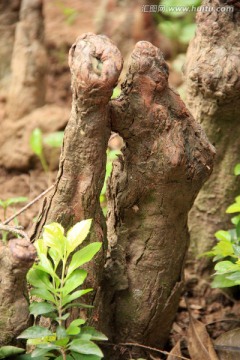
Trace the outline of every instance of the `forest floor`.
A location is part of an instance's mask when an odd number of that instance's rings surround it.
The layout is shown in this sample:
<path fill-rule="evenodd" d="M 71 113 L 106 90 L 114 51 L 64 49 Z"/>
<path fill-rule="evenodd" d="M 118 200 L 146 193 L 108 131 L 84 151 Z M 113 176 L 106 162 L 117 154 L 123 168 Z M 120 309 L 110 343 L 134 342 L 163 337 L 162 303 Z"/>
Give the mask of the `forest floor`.
<path fill-rule="evenodd" d="M 86 31 L 94 31 L 95 24 L 93 19 L 98 10 L 99 0 L 91 1 L 91 6 L 86 2 L 75 0 L 68 0 L 68 8 L 74 8 L 78 13 L 73 22 L 70 23 L 61 6 L 55 5 L 62 3 L 45 0 L 46 39 L 46 43 L 49 59 L 49 64 L 47 76 L 47 81 L 46 104 L 56 104 L 60 109 L 63 108 L 66 113 L 70 112 L 71 102 L 70 74 L 67 59 L 67 54 L 71 45 L 75 40 L 77 36 Z M 184 293 L 180 301 L 178 312 L 171 333 L 168 346 L 168 350 L 180 339 L 186 338 L 186 333 L 189 323 L 189 317 L 188 310 L 190 310 L 193 317 L 201 321 L 207 325 L 207 329 L 212 339 L 214 339 L 222 333 L 226 331 L 240 326 L 240 301 L 230 293 L 217 289 L 212 289 L 210 285 L 210 279 L 199 275 L 200 265 L 201 261 L 196 259 L 192 260 L 189 259 L 186 264 L 185 275 L 186 280 Z M 14 169 L 0 169 L 0 199 L 5 199 L 18 196 L 27 196 L 30 201 L 52 184 L 56 178 L 57 170 L 57 165 L 53 166 L 52 171 L 47 175 L 43 172 L 37 158 L 30 160 L 30 167 L 22 171 Z M 32 219 L 36 217 L 41 208 L 41 202 L 39 202 L 23 214 L 19 216 L 19 223 L 30 231 L 32 226 L 34 225 Z M 1 104 L 0 121 L 4 119 L 5 114 L 4 110 L 5 100 L 0 98 Z M 9 210 L 8 217 L 16 210 L 22 206 L 18 205 Z M 67 119 L 62 122 L 60 128 L 63 128 L 67 121 Z M 29 144 L 22 143 L 22 148 L 29 147 Z M 56 152 L 55 157 L 59 157 L 59 152 Z M 0 220 L 4 214 L 0 212 Z M 185 297 L 187 299 L 188 307 L 186 304 Z M 48 122 L 46 118 L 46 128 Z"/>

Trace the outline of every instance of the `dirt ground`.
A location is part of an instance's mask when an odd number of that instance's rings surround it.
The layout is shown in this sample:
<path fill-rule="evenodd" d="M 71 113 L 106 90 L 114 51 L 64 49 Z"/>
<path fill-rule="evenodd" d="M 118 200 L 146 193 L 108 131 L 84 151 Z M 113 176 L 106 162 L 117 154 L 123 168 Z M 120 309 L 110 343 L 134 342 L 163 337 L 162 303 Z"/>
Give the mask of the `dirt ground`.
<path fill-rule="evenodd" d="M 64 129 L 71 107 L 71 99 L 70 76 L 67 57 L 70 46 L 75 40 L 77 36 L 87 31 L 94 31 L 96 26 L 96 19 L 100 5 L 100 0 L 94 0 L 87 2 L 76 0 L 54 1 L 44 0 L 45 28 L 45 34 L 49 63 L 47 77 L 46 104 L 59 106 L 60 114 L 63 108 L 64 116 L 51 127 L 49 124 L 47 111 L 42 121 L 45 125 L 47 132 Z M 210 335 L 214 339 L 223 332 L 231 329 L 240 326 L 240 303 L 236 296 L 217 289 L 211 289 L 209 280 L 198 276 L 199 260 L 188 260 L 185 273 L 186 281 L 185 290 L 180 302 L 178 312 L 171 333 L 167 349 L 171 348 L 179 339 L 185 337 L 189 321 L 188 311 L 185 300 L 187 298 L 192 316 L 206 324 Z M 53 153 L 52 170 L 47 176 L 42 170 L 38 159 L 31 154 L 27 140 L 25 142 L 18 144 L 16 148 L 7 151 L 24 152 L 27 160 L 25 168 L 19 169 L 13 166 L 7 169 L 2 166 L 0 170 L 0 199 L 5 199 L 17 196 L 27 196 L 29 201 L 33 199 L 53 183 L 57 174 L 57 161 L 60 151 Z M 34 220 L 41 208 L 41 200 L 27 211 L 19 216 L 19 222 L 29 232 L 34 225 Z M 0 122 L 6 121 L 4 107 L 7 99 L 1 99 Z M 63 10 L 64 6 L 73 9 L 73 20 L 70 20 Z M 16 205 L 8 210 L 8 217 L 17 209 L 21 207 Z M 0 220 L 4 213 L 0 212 Z"/>

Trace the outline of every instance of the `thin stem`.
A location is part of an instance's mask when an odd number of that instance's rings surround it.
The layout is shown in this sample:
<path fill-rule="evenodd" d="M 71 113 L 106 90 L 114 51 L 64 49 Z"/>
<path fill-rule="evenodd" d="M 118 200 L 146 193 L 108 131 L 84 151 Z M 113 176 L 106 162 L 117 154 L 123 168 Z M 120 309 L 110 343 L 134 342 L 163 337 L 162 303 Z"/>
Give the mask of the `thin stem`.
<path fill-rule="evenodd" d="M 51 190 L 53 189 L 56 184 L 55 182 L 54 184 L 50 186 L 50 187 L 40 194 L 30 202 L 18 211 L 13 215 L 6 220 L 4 219 L 3 225 L 6 225 L 16 217 L 25 211 L 31 206 L 39 200 L 44 196 Z"/>
<path fill-rule="evenodd" d="M 60 289 L 62 289 L 64 285 L 65 278 L 65 274 L 67 259 L 65 253 L 64 255 L 64 259 L 62 261 L 63 265 L 62 266 L 62 271 L 61 278 Z M 60 317 L 59 324 L 61 327 L 62 323 L 62 319 L 61 321 L 62 313 L 62 292 L 61 290 L 60 296 L 60 300 L 58 312 L 59 312 L 59 319 Z"/>
<path fill-rule="evenodd" d="M 66 353 L 64 349 L 61 349 L 61 355 L 62 353 L 63 360 L 66 360 L 67 358 Z"/>

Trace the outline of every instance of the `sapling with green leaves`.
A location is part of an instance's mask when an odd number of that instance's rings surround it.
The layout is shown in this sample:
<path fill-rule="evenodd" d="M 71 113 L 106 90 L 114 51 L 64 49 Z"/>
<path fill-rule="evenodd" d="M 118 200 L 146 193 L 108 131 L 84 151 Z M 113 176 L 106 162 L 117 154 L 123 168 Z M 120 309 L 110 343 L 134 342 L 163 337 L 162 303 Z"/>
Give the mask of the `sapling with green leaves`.
<path fill-rule="evenodd" d="M 52 319 L 54 331 L 41 326 L 35 325 L 25 330 L 18 338 L 21 339 L 27 339 L 29 344 L 36 346 L 31 354 L 21 356 L 19 359 L 41 358 L 42 359 L 54 358 L 58 360 L 99 360 L 103 358 L 103 353 L 94 341 L 103 341 L 108 339 L 103 334 L 97 331 L 92 327 L 86 325 L 86 320 L 82 318 L 71 321 L 69 325 L 65 323 L 70 315 L 69 311 L 73 306 L 86 307 L 90 307 L 78 302 L 73 304 L 72 301 L 80 298 L 85 294 L 89 293 L 93 289 L 79 289 L 83 284 L 87 276 L 87 271 L 81 267 L 92 259 L 96 253 L 101 249 L 101 242 L 94 242 L 77 250 L 86 238 L 91 226 L 91 220 L 84 220 L 73 226 L 65 236 L 63 227 L 57 223 L 53 223 L 45 226 L 44 229 L 42 239 L 36 240 L 35 245 L 38 256 L 38 261 L 29 271 L 27 275 L 28 284 L 32 285 L 31 295 L 42 300 L 32 302 L 29 308 L 35 319 L 39 316 L 44 316 Z"/>
<path fill-rule="evenodd" d="M 49 170 L 49 166 L 48 166 L 46 158 L 45 159 L 43 148 L 44 150 L 44 144 L 46 144 L 52 147 L 56 148 L 61 147 L 63 140 L 64 133 L 63 131 L 59 131 L 53 132 L 49 134 L 43 135 L 43 134 L 41 130 L 42 129 L 36 128 L 32 131 L 30 138 L 30 146 L 34 154 L 38 157 L 40 161 L 44 171 L 47 173 Z"/>
<path fill-rule="evenodd" d="M 215 233 L 215 236 L 218 242 L 210 251 L 202 254 L 208 256 L 213 257 L 213 261 L 217 263 L 214 268 L 215 270 L 214 279 L 212 283 L 212 287 L 217 288 L 231 287 L 233 286 L 240 285 L 240 196 L 237 196 L 234 203 L 227 208 L 226 213 L 235 215 L 231 220 L 233 228 L 229 230 L 220 230 Z M 234 169 L 235 176 L 240 175 L 240 164 L 237 164 Z"/>

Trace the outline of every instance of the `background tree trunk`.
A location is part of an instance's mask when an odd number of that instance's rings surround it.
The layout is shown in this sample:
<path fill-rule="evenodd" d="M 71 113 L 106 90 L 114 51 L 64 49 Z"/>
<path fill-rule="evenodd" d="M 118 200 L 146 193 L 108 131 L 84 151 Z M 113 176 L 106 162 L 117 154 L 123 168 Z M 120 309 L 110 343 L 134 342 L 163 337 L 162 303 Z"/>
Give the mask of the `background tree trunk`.
<path fill-rule="evenodd" d="M 42 9 L 42 0 L 22 0 L 20 15 L 20 20 L 17 25 L 13 52 L 12 56 L 11 69 L 12 70 L 10 91 L 9 91 L 7 112 L 9 117 L 13 120 L 19 119 L 36 108 L 45 104 L 45 80 L 46 58 L 46 52 L 44 46 L 44 29 Z"/>
<path fill-rule="evenodd" d="M 208 12 L 197 12 L 197 31 L 195 37 L 189 46 L 185 68 L 185 72 L 187 87 L 187 103 L 194 116 L 202 125 L 209 139 L 216 147 L 217 155 L 213 173 L 200 192 L 190 213 L 189 222 L 191 241 L 191 247 L 194 254 L 200 254 L 213 246 L 214 242 L 214 233 L 229 226 L 229 218 L 225 213 L 226 209 L 234 200 L 235 195 L 239 193 L 239 181 L 233 174 L 234 165 L 240 161 L 240 130 L 239 123 L 240 101 L 240 48 L 239 44 L 240 32 L 240 14 L 235 6 L 234 12 L 216 11 L 216 8 L 225 6 L 231 1 L 223 2 L 216 0 L 211 1 L 207 0 L 202 3 L 206 6 L 213 6 L 215 10 Z"/>
<path fill-rule="evenodd" d="M 182 274 L 188 243 L 187 215 L 201 186 L 211 173 L 214 151 L 199 126 L 185 107 L 178 94 L 168 87 L 168 68 L 159 49 L 147 42 L 139 42 L 133 51 L 131 63 L 121 97 L 109 104 L 112 91 L 117 81 L 122 65 L 121 55 L 115 46 L 105 37 L 89 33 L 80 37 L 70 51 L 69 61 L 72 75 L 73 100 L 71 117 L 66 129 L 56 189 L 53 195 L 49 200 L 35 234 L 39 234 L 44 223 L 52 221 L 58 221 L 68 228 L 78 221 L 91 216 L 94 220 L 94 229 L 90 241 L 94 239 L 103 240 L 104 228 L 99 202 L 99 197 L 104 178 L 107 141 L 110 134 L 110 127 L 124 138 L 126 145 L 123 155 L 114 165 L 108 189 L 108 252 L 105 245 L 100 261 L 95 261 L 93 268 L 89 268 L 91 285 L 98 290 L 94 299 L 95 310 L 91 320 L 114 342 L 135 341 L 149 345 L 162 346 L 166 340 L 177 309 L 178 302 L 183 283 Z M 115 352 L 109 358 L 123 359 L 127 356 Z"/>
<path fill-rule="evenodd" d="M 10 72 L 10 67 L 13 48 L 15 37 L 15 32 L 16 24 L 19 19 L 19 12 L 21 0 L 2 0 L 0 3 L 0 51 L 1 51 L 0 55 L 1 59 L 0 64 L 0 95 L 6 98 L 9 81 L 11 70 Z"/>

